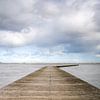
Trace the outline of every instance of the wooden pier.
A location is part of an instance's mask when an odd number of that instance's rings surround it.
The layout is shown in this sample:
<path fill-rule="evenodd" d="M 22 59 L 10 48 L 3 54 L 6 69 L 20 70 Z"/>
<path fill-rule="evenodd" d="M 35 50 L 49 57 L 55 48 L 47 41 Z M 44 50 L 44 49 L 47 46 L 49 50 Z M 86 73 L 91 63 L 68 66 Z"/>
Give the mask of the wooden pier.
<path fill-rule="evenodd" d="M 81 80 L 67 72 L 63 71 L 56 67 L 45 67 L 41 69 L 22 78 L 5 87 L 0 90 L 0 100 L 100 100 L 100 89 L 97 88 L 91 85 L 86 82 Z"/>

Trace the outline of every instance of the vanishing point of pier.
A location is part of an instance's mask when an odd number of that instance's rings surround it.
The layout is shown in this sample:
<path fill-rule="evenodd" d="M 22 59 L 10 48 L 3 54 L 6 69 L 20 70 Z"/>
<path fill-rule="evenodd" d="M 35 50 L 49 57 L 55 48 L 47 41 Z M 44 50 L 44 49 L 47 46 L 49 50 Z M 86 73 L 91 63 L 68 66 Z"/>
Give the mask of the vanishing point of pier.
<path fill-rule="evenodd" d="M 97 88 L 78 78 L 72 75 L 71 74 L 64 71 L 63 71 L 57 67 L 44 67 L 37 71 L 28 75 L 27 76 L 20 79 L 5 87 L 0 90 L 0 100 L 100 100 L 100 89 Z"/>

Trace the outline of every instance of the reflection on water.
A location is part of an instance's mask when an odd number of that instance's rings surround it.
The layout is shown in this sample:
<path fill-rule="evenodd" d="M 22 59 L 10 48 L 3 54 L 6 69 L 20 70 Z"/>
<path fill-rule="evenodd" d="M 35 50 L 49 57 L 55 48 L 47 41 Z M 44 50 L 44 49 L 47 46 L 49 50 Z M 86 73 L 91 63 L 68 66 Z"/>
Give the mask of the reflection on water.
<path fill-rule="evenodd" d="M 82 79 L 83 80 L 84 80 L 93 85 L 99 88 L 100 88 L 100 64 L 80 64 L 79 66 L 69 67 L 64 68 L 66 67 L 62 68 L 60 69 L 62 69 L 68 72 L 69 72 L 74 75 Z"/>

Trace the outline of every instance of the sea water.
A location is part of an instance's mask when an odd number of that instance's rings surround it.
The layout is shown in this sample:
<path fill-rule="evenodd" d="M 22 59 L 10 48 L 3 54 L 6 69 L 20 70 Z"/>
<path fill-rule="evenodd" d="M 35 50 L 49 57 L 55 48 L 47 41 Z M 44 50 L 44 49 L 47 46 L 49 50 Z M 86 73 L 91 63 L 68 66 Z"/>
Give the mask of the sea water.
<path fill-rule="evenodd" d="M 70 73 L 75 76 L 83 80 L 96 87 L 100 89 L 100 64 L 79 64 L 79 66 L 67 67 L 60 68 L 63 70 L 69 73 Z"/>
<path fill-rule="evenodd" d="M 45 66 L 42 64 L 0 64 L 0 88 L 1 88 L 13 82 L 14 81 L 15 81 L 29 74 L 38 70 L 43 67 Z"/>

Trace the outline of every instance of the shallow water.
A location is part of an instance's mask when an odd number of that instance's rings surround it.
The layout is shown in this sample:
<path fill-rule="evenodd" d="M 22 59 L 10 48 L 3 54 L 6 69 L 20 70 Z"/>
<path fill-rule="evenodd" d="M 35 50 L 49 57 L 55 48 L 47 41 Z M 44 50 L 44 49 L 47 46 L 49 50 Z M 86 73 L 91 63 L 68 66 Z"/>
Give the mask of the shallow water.
<path fill-rule="evenodd" d="M 64 69 L 63 70 L 70 73 L 77 77 L 82 79 L 82 80 L 86 81 L 92 85 L 100 89 L 100 64 L 79 64 L 79 66 L 69 67 L 64 67 L 60 69 Z"/>

